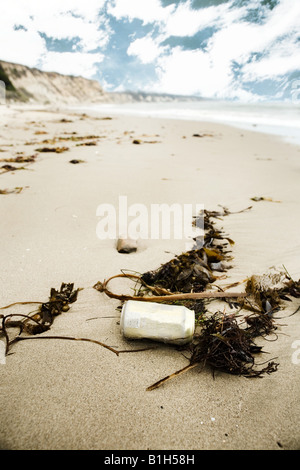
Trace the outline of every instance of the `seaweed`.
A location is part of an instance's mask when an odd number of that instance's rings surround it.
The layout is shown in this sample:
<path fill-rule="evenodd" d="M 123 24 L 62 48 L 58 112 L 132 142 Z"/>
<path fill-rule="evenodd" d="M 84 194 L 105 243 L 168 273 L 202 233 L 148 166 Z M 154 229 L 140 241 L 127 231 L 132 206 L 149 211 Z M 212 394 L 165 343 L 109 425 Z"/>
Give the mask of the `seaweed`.
<path fill-rule="evenodd" d="M 3 170 L 0 174 L 3 174 L 8 172 L 21 170 L 25 170 L 28 169 L 23 166 L 21 167 L 16 167 L 12 165 L 8 164 L 6 164 L 1 167 Z"/>
<path fill-rule="evenodd" d="M 48 331 L 53 323 L 55 318 L 64 312 L 67 312 L 70 308 L 70 304 L 74 303 L 77 299 L 78 293 L 81 289 L 74 289 L 74 283 L 62 283 L 60 289 L 51 288 L 48 302 L 32 302 L 28 301 L 22 302 L 15 302 L 9 305 L 0 308 L 0 310 L 8 309 L 16 305 L 39 304 L 38 311 L 31 315 L 26 315 L 18 313 L 5 315 L 0 315 L 2 322 L 2 326 L 0 326 L 0 334 L 4 336 L 6 343 L 6 356 L 12 344 L 19 341 L 37 339 L 53 339 L 79 341 L 89 342 L 94 343 L 109 350 L 118 356 L 122 353 L 138 352 L 148 350 L 154 348 L 149 347 L 130 350 L 118 350 L 100 341 L 88 338 L 81 338 L 66 336 L 52 335 L 40 336 L 40 334 Z M 19 328 L 19 333 L 14 339 L 10 340 L 8 332 L 8 328 Z M 13 321 L 12 318 L 18 318 Z"/>
<path fill-rule="evenodd" d="M 218 312 L 203 321 L 201 333 L 197 335 L 187 349 L 190 354 L 189 365 L 165 377 L 147 388 L 147 391 L 154 390 L 168 381 L 193 368 L 200 366 L 203 368 L 207 365 L 210 366 L 214 374 L 217 371 L 225 372 L 234 375 L 243 376 L 249 378 L 257 378 L 276 371 L 279 364 L 272 360 L 268 362 L 266 366 L 259 368 L 255 362 L 255 354 L 262 352 L 262 348 L 256 345 L 253 340 L 254 334 L 246 328 L 243 328 L 239 325 L 236 317 Z"/>
<path fill-rule="evenodd" d="M 69 150 L 69 148 L 67 147 L 42 147 L 35 150 L 41 153 L 51 153 L 49 152 L 56 153 L 62 153 Z"/>
<path fill-rule="evenodd" d="M 69 161 L 69 163 L 74 164 L 84 163 L 84 160 L 77 159 L 73 159 Z"/>
<path fill-rule="evenodd" d="M 20 328 L 20 332 L 26 332 L 34 335 L 49 330 L 56 316 L 71 309 L 69 304 L 77 301 L 78 289 L 74 290 L 74 284 L 70 283 L 62 283 L 59 291 L 51 287 L 49 300 L 40 304 L 38 311 L 31 316 L 26 316 L 25 319 L 7 322 L 5 326 L 16 327 Z M 13 315 L 18 317 L 18 314 Z"/>
<path fill-rule="evenodd" d="M 16 157 L 0 159 L 1 162 L 14 163 L 31 163 L 35 161 L 36 157 L 36 155 L 34 155 L 27 157 L 20 155 L 19 155 Z"/>
<path fill-rule="evenodd" d="M 264 201 L 273 202 L 280 203 L 281 201 L 271 199 L 273 198 L 265 197 L 252 197 L 251 200 L 257 202 Z"/>
<path fill-rule="evenodd" d="M 15 194 L 20 194 L 23 189 L 23 187 L 15 187 L 15 188 L 11 190 L 5 189 L 4 190 L 0 189 L 0 195 Z"/>
<path fill-rule="evenodd" d="M 215 273 L 217 271 L 224 272 L 230 267 L 226 264 L 232 259 L 230 253 L 229 246 L 234 245 L 234 241 L 225 234 L 223 230 L 215 227 L 215 223 L 213 219 L 217 219 L 233 213 L 224 207 L 222 211 L 209 211 L 205 210 L 194 219 L 193 224 L 197 226 L 198 218 L 203 217 L 204 221 L 204 236 L 199 239 L 194 239 L 196 248 L 177 256 L 154 271 L 149 271 L 141 275 L 141 279 L 149 285 L 162 287 L 175 292 L 203 292 L 207 286 L 215 281 L 219 278 Z M 251 209 L 249 207 L 240 212 Z M 201 248 L 196 247 L 201 243 Z"/>

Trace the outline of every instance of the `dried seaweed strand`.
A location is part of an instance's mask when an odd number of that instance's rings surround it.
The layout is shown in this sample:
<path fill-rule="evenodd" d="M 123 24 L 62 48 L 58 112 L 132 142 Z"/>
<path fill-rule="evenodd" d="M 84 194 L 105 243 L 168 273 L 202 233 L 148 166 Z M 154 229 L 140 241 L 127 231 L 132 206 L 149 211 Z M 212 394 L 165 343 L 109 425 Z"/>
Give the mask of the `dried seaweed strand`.
<path fill-rule="evenodd" d="M 117 299 L 123 301 L 129 300 L 133 300 L 153 302 L 159 302 L 180 300 L 195 299 L 222 298 L 242 298 L 246 297 L 247 293 L 232 293 L 219 291 L 215 292 L 174 293 L 170 293 L 169 295 L 155 295 L 150 297 L 134 296 L 127 295 L 123 294 L 116 294 L 110 291 L 107 287 L 108 283 L 113 279 L 123 277 L 135 279 L 139 278 L 139 276 L 126 274 L 119 274 L 109 278 L 102 283 L 98 281 L 94 286 L 95 289 L 101 292 L 104 292 L 108 297 Z"/>
<path fill-rule="evenodd" d="M 118 357 L 120 352 L 104 343 L 103 343 L 99 341 L 88 338 L 80 338 L 64 336 L 59 336 L 53 335 L 55 336 L 22 336 L 24 337 L 19 336 L 14 339 L 14 341 L 19 341 L 33 339 L 58 339 L 69 340 L 80 341 L 91 342 L 99 345 L 111 351 L 117 355 Z"/>

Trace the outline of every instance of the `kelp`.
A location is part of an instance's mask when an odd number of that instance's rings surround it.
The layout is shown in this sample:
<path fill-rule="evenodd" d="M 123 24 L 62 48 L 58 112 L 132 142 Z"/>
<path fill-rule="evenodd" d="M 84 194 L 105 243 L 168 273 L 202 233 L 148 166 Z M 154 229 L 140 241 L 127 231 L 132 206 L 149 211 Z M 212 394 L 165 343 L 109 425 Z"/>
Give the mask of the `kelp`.
<path fill-rule="evenodd" d="M 215 273 L 218 272 L 224 272 L 229 268 L 228 263 L 231 259 L 229 246 L 234 245 L 234 241 L 225 234 L 222 229 L 216 228 L 214 219 L 226 216 L 232 213 L 227 209 L 223 207 L 223 211 L 209 211 L 205 210 L 194 219 L 193 224 L 198 225 L 198 218 L 203 218 L 204 224 L 204 235 L 198 239 L 194 239 L 196 248 L 177 256 L 154 271 L 148 271 L 141 276 L 141 279 L 149 285 L 154 286 L 158 286 L 174 292 L 202 292 L 206 289 L 208 285 L 214 282 L 219 278 Z M 243 212 L 250 209 L 249 207 L 239 212 Z M 196 247 L 201 244 L 201 248 Z"/>
<path fill-rule="evenodd" d="M 6 189 L 0 189 L 0 195 L 15 194 L 20 194 L 23 189 L 23 187 L 15 187 L 15 188 L 10 190 Z"/>
<path fill-rule="evenodd" d="M 52 335 L 40 336 L 40 334 L 49 330 L 56 317 L 64 312 L 69 311 L 70 305 L 77 300 L 78 292 L 82 289 L 74 289 L 74 283 L 62 283 L 59 291 L 54 288 L 51 288 L 48 302 L 32 302 L 28 301 L 22 302 L 16 302 L 0 308 L 0 310 L 8 309 L 17 305 L 38 304 L 39 308 L 34 314 L 26 315 L 18 313 L 5 315 L 0 315 L 2 322 L 0 329 L 0 334 L 4 336 L 6 343 L 6 356 L 12 344 L 19 341 L 37 339 L 52 339 L 90 342 L 96 344 L 109 350 L 118 356 L 121 353 L 138 352 L 148 350 L 154 348 L 149 347 L 130 350 L 118 350 L 100 341 L 88 338 L 81 338 L 66 336 Z M 8 332 L 9 328 L 19 328 L 19 333 L 14 339 L 10 340 Z M 18 318 L 15 320 L 12 318 Z"/>
<path fill-rule="evenodd" d="M 251 200 L 256 202 L 265 201 L 279 203 L 282 201 L 276 200 L 271 199 L 273 198 L 267 197 L 259 196 L 261 197 L 252 197 Z"/>
<path fill-rule="evenodd" d="M 70 148 L 66 147 L 62 146 L 64 147 L 45 147 L 37 148 L 36 151 L 42 153 L 62 153 L 68 151 L 69 149 Z"/>
<path fill-rule="evenodd" d="M 21 170 L 26 170 L 27 168 L 23 166 L 21 167 L 16 167 L 12 165 L 8 164 L 6 164 L 1 167 L 3 170 L 0 174 Z"/>
<path fill-rule="evenodd" d="M 41 142 L 44 144 L 50 144 L 52 145 L 58 142 L 68 141 L 75 142 L 81 141 L 84 140 L 91 140 L 89 141 L 95 140 L 100 138 L 101 137 L 97 135 L 93 135 L 79 136 L 75 133 L 68 136 L 63 136 L 55 137 L 51 139 L 46 139 Z"/>
<path fill-rule="evenodd" d="M 73 159 L 69 161 L 69 163 L 74 164 L 85 163 L 85 161 L 80 159 Z"/>
<path fill-rule="evenodd" d="M 262 348 L 256 345 L 253 339 L 253 333 L 239 325 L 236 317 L 232 315 L 226 315 L 218 312 L 203 321 L 201 333 L 195 337 L 188 349 L 190 356 L 189 365 L 171 374 L 155 383 L 147 388 L 148 391 L 154 390 L 168 381 L 189 370 L 198 366 L 205 367 L 206 365 L 211 367 L 214 373 L 218 371 L 229 373 L 233 375 L 243 376 L 248 378 L 261 377 L 265 374 L 269 374 L 276 371 L 279 364 L 272 360 L 268 362 L 266 366 L 259 368 L 255 362 L 255 354 L 262 352 Z"/>
<path fill-rule="evenodd" d="M 49 330 L 56 316 L 70 309 L 70 304 L 77 301 L 78 289 L 74 290 L 74 283 L 62 283 L 59 291 L 51 287 L 49 301 L 41 303 L 41 304 L 37 312 L 36 312 L 31 316 L 27 316 L 26 319 L 7 322 L 6 326 L 20 328 L 20 332 L 24 332 L 35 335 Z"/>
<path fill-rule="evenodd" d="M 15 163 L 31 163 L 35 161 L 36 157 L 36 155 L 29 156 L 27 157 L 20 155 L 16 157 L 15 157 L 0 159 L 0 162 Z"/>
<path fill-rule="evenodd" d="M 238 300 L 240 308 L 239 312 L 230 315 L 218 312 L 209 316 L 200 316 L 200 333 L 195 334 L 193 341 L 187 348 L 190 358 L 187 366 L 169 375 L 150 386 L 147 390 L 154 390 L 168 381 L 186 372 L 192 368 L 210 366 L 214 373 L 218 371 L 250 378 L 260 377 L 277 371 L 279 364 L 273 360 L 261 364 L 255 363 L 255 355 L 264 352 L 262 347 L 255 343 L 256 338 L 261 337 L 270 340 L 271 335 L 277 336 L 276 332 L 277 328 L 273 313 L 285 307 L 284 301 L 290 301 L 291 297 L 300 298 L 300 280 L 294 281 L 290 276 L 283 272 L 252 276 L 246 280 L 246 297 Z M 251 314 L 247 315 L 243 314 L 243 310 L 252 310 Z M 298 308 L 293 314 L 300 310 Z"/>

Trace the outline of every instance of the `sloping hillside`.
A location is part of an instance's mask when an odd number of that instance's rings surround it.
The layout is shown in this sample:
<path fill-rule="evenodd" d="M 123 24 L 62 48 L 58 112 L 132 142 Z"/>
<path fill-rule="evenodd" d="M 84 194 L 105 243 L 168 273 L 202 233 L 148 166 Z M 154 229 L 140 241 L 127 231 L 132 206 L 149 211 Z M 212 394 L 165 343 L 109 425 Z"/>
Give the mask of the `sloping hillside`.
<path fill-rule="evenodd" d="M 30 68 L 23 65 L 0 61 L 0 80 L 5 83 L 6 93 L 6 99 L 9 101 L 19 101 L 46 104 L 66 104 L 95 103 L 104 101 L 106 94 L 100 84 L 94 80 L 89 80 L 82 77 L 78 77 L 63 75 L 53 72 L 43 72 L 35 68 Z"/>

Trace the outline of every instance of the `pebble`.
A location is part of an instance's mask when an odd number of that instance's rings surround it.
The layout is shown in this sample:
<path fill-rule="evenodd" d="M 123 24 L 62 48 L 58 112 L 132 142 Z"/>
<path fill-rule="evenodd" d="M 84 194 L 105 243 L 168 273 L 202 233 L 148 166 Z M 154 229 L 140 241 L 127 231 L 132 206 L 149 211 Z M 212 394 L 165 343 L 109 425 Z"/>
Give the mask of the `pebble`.
<path fill-rule="evenodd" d="M 120 253 L 129 253 L 136 252 L 137 250 L 137 241 L 132 239 L 127 239 L 119 238 L 117 242 L 117 251 Z"/>

